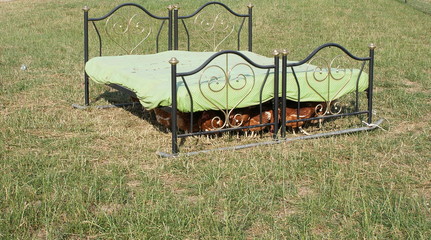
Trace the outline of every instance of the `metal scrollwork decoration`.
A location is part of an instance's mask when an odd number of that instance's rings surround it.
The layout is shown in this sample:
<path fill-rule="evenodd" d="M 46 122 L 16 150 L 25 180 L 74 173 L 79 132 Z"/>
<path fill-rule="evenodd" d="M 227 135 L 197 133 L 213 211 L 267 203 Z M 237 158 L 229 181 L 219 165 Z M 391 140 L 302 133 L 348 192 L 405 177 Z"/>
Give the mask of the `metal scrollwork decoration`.
<path fill-rule="evenodd" d="M 353 73 L 353 68 L 346 67 L 346 65 L 352 66 L 351 60 L 343 55 L 339 55 L 328 61 L 321 57 L 316 57 L 309 61 L 306 72 L 306 82 L 310 89 L 322 99 L 323 103 L 319 104 L 315 107 L 315 113 L 319 116 L 340 114 L 343 109 L 342 104 L 337 99 L 339 98 L 342 91 L 349 83 L 352 79 Z"/>
<path fill-rule="evenodd" d="M 219 130 L 223 128 L 231 127 L 234 128 L 242 126 L 246 119 L 241 113 L 235 112 L 235 110 L 247 97 L 252 91 L 255 85 L 255 73 L 253 69 L 250 65 L 243 63 L 239 63 L 229 68 L 226 64 L 226 68 L 223 68 L 217 65 L 212 65 L 208 66 L 203 70 L 199 80 L 199 89 L 202 97 L 216 109 L 223 113 L 225 119 L 222 119 L 218 116 L 214 117 L 211 122 L 222 123 L 215 126 L 212 126 L 213 130 Z M 241 96 L 236 103 L 230 104 L 233 100 L 230 96 L 234 94 Z M 234 74 L 237 69 L 240 69 L 238 74 Z M 246 70 L 251 74 L 245 74 Z M 210 77 L 208 77 L 207 72 Z"/>
<path fill-rule="evenodd" d="M 213 18 L 209 18 L 201 13 L 197 14 L 193 21 L 193 24 L 198 27 L 199 30 L 198 35 L 206 44 L 212 48 L 212 51 L 218 51 L 221 44 L 227 40 L 235 31 L 235 25 L 230 24 L 230 21 L 225 19 L 225 15 L 220 12 Z M 220 38 L 220 34 L 223 34 Z"/>
<path fill-rule="evenodd" d="M 128 54 L 133 54 L 136 49 L 143 44 L 144 41 L 149 38 L 152 32 L 152 28 L 145 26 L 143 21 L 139 19 L 139 14 L 135 14 L 128 18 L 123 16 L 119 16 L 115 15 L 108 18 L 105 24 L 105 31 L 108 37 L 118 46 Z M 119 39 L 125 39 L 125 41 L 129 43 L 131 42 L 132 46 L 126 46 L 126 44 L 122 44 L 122 41 Z M 133 42 L 134 38 L 136 40 Z"/>

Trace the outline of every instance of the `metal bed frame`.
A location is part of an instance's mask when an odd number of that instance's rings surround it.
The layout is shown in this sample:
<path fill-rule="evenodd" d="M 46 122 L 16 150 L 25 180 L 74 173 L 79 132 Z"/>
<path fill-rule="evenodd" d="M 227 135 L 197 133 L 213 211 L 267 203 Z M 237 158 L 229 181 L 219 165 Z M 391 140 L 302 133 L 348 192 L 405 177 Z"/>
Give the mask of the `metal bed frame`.
<path fill-rule="evenodd" d="M 260 65 L 236 50 L 228 50 L 217 52 L 196 69 L 188 72 L 178 72 L 176 66 L 179 61 L 173 57 L 169 62 L 171 66 L 171 97 L 172 101 L 170 130 L 172 135 L 171 144 L 171 153 L 158 152 L 159 156 L 166 157 L 178 156 L 180 153 L 178 139 L 183 139 L 191 136 L 216 134 L 224 132 L 232 132 L 245 131 L 258 128 L 260 133 L 265 129 L 270 128 L 272 137 L 270 141 L 261 142 L 237 146 L 183 153 L 180 154 L 190 155 L 216 150 L 239 149 L 262 145 L 276 144 L 295 140 L 316 138 L 376 129 L 383 120 L 372 123 L 373 101 L 374 57 L 375 44 L 370 44 L 369 49 L 369 56 L 364 58 L 356 57 L 341 45 L 333 43 L 327 43 L 318 47 L 309 55 L 301 61 L 295 62 L 287 62 L 288 50 L 273 50 L 273 56 L 274 60 L 272 65 Z M 217 106 L 221 115 L 210 120 L 219 119 L 223 121 L 223 125 L 207 131 L 193 131 L 195 115 L 193 108 L 193 95 L 188 85 L 187 77 L 200 74 L 210 68 L 213 60 L 226 57 L 226 68 L 218 66 L 225 74 L 226 78 L 221 80 L 224 91 L 238 91 L 230 83 L 229 73 L 235 66 L 229 69 L 228 64 L 228 56 L 236 56 L 243 60 L 243 65 L 252 68 L 263 69 L 267 71 L 264 81 L 260 87 L 260 100 L 258 106 L 259 124 L 245 126 L 242 121 L 238 124 L 231 124 L 232 118 L 241 117 L 242 113 L 236 113 L 236 107 L 229 108 Z M 335 97 L 322 96 L 317 89 L 313 89 L 322 99 L 322 103 L 315 107 L 313 116 L 303 119 L 300 115 L 301 106 L 300 85 L 295 68 L 313 61 L 318 53 L 326 48 L 333 48 L 341 50 L 344 55 L 355 61 L 362 63 L 357 83 L 368 62 L 367 110 L 359 110 L 359 93 L 357 87 L 355 93 L 354 110 L 350 112 L 332 111 L 331 107 L 338 104 Z M 102 56 L 102 38 L 99 30 L 95 23 L 100 21 L 107 20 L 118 10 L 128 6 L 138 8 L 150 17 L 161 21 L 157 33 L 155 43 L 155 52 L 159 52 L 159 45 L 160 35 L 167 21 L 167 50 L 179 50 L 179 25 L 181 21 L 187 40 L 187 51 L 191 48 L 191 38 L 186 20 L 198 17 L 202 10 L 211 5 L 218 5 L 234 16 L 242 19 L 237 35 L 237 49 L 241 49 L 241 33 L 245 22 L 248 18 L 248 42 L 247 47 L 248 51 L 252 51 L 252 14 L 253 5 L 248 5 L 248 14 L 238 14 L 222 3 L 216 2 L 208 2 L 189 15 L 179 16 L 179 5 L 168 5 L 168 15 L 164 17 L 154 15 L 140 5 L 132 3 L 126 3 L 118 6 L 104 16 L 97 18 L 88 18 L 89 7 L 84 7 L 84 65 L 89 59 L 89 22 L 94 27 L 99 45 L 99 56 Z M 367 115 L 366 127 L 362 127 L 298 137 L 286 138 L 287 129 L 288 125 L 314 121 L 320 122 L 332 118 L 338 118 L 356 115 Z M 178 130 L 177 105 L 177 85 L 178 81 L 183 83 L 190 97 L 190 120 L 189 131 L 183 132 Z M 291 86 L 287 86 L 288 70 L 293 75 L 298 92 L 296 112 L 296 119 L 286 121 L 287 89 Z M 271 70 L 274 76 L 274 98 L 268 102 L 264 103 L 262 99 L 262 91 L 267 82 Z M 315 71 L 326 69 L 327 78 L 323 80 L 314 78 L 315 81 L 327 81 L 328 87 L 331 81 L 336 81 L 330 72 L 335 68 L 331 65 L 340 55 L 329 61 L 327 65 L 318 67 Z M 84 72 L 84 105 L 73 104 L 73 107 L 81 109 L 89 107 L 89 76 Z M 263 122 L 263 104 L 270 104 L 273 117 L 270 122 Z M 135 93 L 125 87 L 114 84 L 108 85 L 131 96 L 136 97 Z M 101 106 L 95 106 L 99 108 L 120 107 L 129 105 L 126 103 Z M 219 45 L 214 44 L 213 50 L 217 51 Z M 280 89 L 281 82 L 281 97 L 279 97 Z M 245 84 L 248 80 L 244 77 Z"/>

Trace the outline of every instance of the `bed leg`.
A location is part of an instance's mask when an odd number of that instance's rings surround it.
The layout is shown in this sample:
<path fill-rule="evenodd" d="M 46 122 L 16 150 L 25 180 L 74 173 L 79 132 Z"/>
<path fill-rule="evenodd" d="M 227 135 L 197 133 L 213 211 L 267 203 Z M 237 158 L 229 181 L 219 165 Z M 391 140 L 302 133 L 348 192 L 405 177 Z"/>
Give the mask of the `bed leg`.
<path fill-rule="evenodd" d="M 90 9 L 90 8 L 86 6 L 82 9 L 84 12 L 84 67 L 89 58 L 88 49 L 88 13 Z M 89 106 L 89 78 L 84 69 L 84 90 L 85 106 Z"/>
<path fill-rule="evenodd" d="M 171 87 L 172 105 L 171 112 L 172 110 L 171 117 L 171 122 L 172 142 L 172 154 L 176 154 L 178 153 L 177 130 L 177 96 L 176 75 L 176 65 L 177 65 L 179 61 L 174 57 L 172 57 L 169 62 L 171 65 Z"/>
<path fill-rule="evenodd" d="M 369 46 L 370 52 L 369 71 L 369 84 L 367 93 L 368 101 L 368 124 L 371 124 L 372 120 L 372 109 L 373 101 L 372 103 L 373 93 L 373 87 L 374 67 L 374 50 L 376 47 L 376 45 L 372 43 Z"/>

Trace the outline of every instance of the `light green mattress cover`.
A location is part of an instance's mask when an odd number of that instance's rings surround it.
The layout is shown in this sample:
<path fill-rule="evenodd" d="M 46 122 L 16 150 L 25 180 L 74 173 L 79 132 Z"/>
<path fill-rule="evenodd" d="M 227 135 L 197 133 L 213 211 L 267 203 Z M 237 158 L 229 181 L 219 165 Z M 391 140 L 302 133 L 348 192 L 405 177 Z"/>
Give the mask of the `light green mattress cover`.
<path fill-rule="evenodd" d="M 147 110 L 162 106 L 171 106 L 171 65 L 168 61 L 173 57 L 178 59 L 177 69 L 178 73 L 191 71 L 197 68 L 207 60 L 214 52 L 167 51 L 155 54 L 141 55 L 107 56 L 93 58 L 86 63 L 85 69 L 87 74 L 93 81 L 103 84 L 117 84 L 125 87 L 135 92 L 141 103 Z M 260 69 L 253 67 L 240 57 L 232 54 L 218 56 L 202 71 L 194 75 L 185 78 L 193 98 L 193 111 L 240 108 L 260 104 L 260 92 L 263 85 L 262 103 L 273 98 L 274 80 L 273 68 L 272 68 L 264 85 L 267 69 Z M 336 70 L 321 69 L 311 65 L 305 64 L 294 68 L 300 84 L 300 100 L 306 102 L 318 102 L 335 100 L 346 94 L 356 91 L 357 80 L 360 73 L 360 69 Z M 181 78 L 177 78 L 177 106 L 179 111 L 190 112 L 191 108 L 190 96 Z M 288 69 L 287 84 L 287 99 L 297 101 L 298 96 L 297 86 L 290 69 Z M 274 59 L 243 50 L 242 53 L 256 63 L 262 65 L 274 65 Z M 358 84 L 358 91 L 364 91 L 368 86 L 368 75 L 362 71 Z M 279 94 L 281 97 L 281 82 Z"/>

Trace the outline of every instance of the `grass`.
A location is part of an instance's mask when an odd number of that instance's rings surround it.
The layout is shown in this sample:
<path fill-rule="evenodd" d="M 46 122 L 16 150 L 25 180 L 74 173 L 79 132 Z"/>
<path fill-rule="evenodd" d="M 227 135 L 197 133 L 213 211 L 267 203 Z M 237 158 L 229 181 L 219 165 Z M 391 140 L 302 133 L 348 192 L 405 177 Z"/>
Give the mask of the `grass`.
<path fill-rule="evenodd" d="M 257 53 L 270 56 L 272 49 L 289 48 L 289 59 L 301 59 L 317 46 L 325 42 L 338 42 L 359 56 L 367 56 L 370 42 L 376 43 L 375 98 L 376 115 L 387 119 L 383 127 L 389 131 L 378 131 L 234 151 L 218 152 L 173 159 L 158 158 L 154 152 L 169 149 L 169 134 L 160 131 L 140 109 L 74 110 L 70 104 L 82 101 L 82 6 L 91 6 L 90 16 L 99 16 L 122 2 L 102 0 L 74 1 L 24 1 L 0 2 L 0 95 L 0 238 L 5 239 L 234 239 L 280 239 L 303 238 L 429 239 L 431 235 L 431 98 L 431 48 L 429 33 L 431 16 L 401 2 L 389 0 L 361 1 L 288 1 L 254 2 L 255 22 L 254 48 Z M 155 2 L 140 2 L 157 15 L 165 13 L 165 7 L 174 2 L 162 0 Z M 237 11 L 245 11 L 248 1 L 223 1 Z M 181 10 L 188 11 L 196 8 L 206 1 L 183 1 Z M 104 103 L 96 98 L 108 89 L 99 86 L 92 89 L 92 102 Z M 20 71 L 21 64 L 28 65 L 28 70 Z"/>

